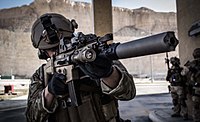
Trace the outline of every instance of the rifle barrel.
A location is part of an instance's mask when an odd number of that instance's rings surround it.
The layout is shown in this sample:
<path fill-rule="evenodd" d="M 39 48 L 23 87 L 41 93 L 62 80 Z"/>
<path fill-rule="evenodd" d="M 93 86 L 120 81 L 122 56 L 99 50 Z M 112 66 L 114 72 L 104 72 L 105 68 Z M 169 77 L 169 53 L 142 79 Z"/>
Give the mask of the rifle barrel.
<path fill-rule="evenodd" d="M 165 32 L 158 34 L 132 41 L 124 43 L 118 45 L 115 50 L 115 54 L 118 58 L 119 59 L 131 58 L 132 57 L 142 56 L 161 53 L 167 52 L 174 51 L 179 42 L 176 38 L 174 34 L 174 32 L 170 31 L 166 32 Z"/>

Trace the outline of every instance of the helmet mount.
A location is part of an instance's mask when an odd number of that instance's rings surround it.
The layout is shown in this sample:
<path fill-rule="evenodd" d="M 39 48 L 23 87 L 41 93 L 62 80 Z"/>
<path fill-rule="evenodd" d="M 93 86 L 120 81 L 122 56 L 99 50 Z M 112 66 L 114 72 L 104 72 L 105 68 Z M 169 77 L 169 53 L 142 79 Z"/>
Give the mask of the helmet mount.
<path fill-rule="evenodd" d="M 42 36 L 44 37 L 48 37 L 44 40 L 49 44 L 54 44 L 58 42 L 59 41 L 58 32 L 57 28 L 56 28 L 55 24 L 52 24 L 51 20 L 52 16 L 50 15 L 45 15 L 41 17 L 40 18 L 41 22 L 44 29 L 43 34 Z"/>

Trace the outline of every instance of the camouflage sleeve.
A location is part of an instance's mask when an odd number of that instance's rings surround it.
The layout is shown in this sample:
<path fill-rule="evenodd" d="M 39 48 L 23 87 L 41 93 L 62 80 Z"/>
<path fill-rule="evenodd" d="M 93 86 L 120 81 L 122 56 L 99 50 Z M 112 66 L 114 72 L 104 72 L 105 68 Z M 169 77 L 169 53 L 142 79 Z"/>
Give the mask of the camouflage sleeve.
<path fill-rule="evenodd" d="M 57 102 L 55 99 L 52 103 L 52 105 L 48 110 L 45 106 L 45 100 L 43 94 L 44 94 L 44 90 L 45 86 L 43 81 L 42 83 L 42 79 L 40 74 L 42 73 L 41 70 L 41 66 L 33 75 L 31 79 L 31 84 L 29 86 L 29 91 L 27 104 L 26 113 L 25 111 L 27 122 L 42 122 L 47 120 L 49 113 L 53 113 L 55 110 L 57 106 Z"/>
<path fill-rule="evenodd" d="M 133 77 L 129 74 L 125 67 L 118 61 L 114 61 L 114 65 L 113 66 L 117 68 L 117 70 L 121 72 L 122 76 L 122 77 L 117 87 L 113 89 L 112 89 L 103 82 L 101 80 L 101 85 L 103 93 L 107 94 L 112 95 L 117 99 L 122 100 L 129 100 L 134 98 L 136 94 L 136 90 L 134 80 L 133 82 Z"/>

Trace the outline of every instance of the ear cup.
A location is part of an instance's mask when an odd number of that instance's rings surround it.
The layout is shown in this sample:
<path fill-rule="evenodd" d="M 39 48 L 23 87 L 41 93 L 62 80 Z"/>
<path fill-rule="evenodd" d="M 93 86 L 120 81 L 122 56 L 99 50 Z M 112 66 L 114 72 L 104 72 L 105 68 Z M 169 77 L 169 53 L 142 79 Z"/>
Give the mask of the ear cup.
<path fill-rule="evenodd" d="M 45 60 L 49 58 L 49 57 L 45 51 L 43 50 L 38 50 L 38 55 L 39 59 Z"/>

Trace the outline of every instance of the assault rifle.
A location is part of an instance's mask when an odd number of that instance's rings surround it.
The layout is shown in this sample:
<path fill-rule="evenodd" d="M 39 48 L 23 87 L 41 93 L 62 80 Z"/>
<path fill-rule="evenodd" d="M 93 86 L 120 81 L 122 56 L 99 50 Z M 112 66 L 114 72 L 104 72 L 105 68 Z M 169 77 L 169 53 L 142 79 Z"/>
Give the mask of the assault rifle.
<path fill-rule="evenodd" d="M 79 65 L 78 64 L 77 62 L 90 62 L 95 61 L 96 57 L 100 55 L 110 59 L 111 60 L 115 60 L 135 57 L 148 55 L 162 53 L 172 51 L 174 51 L 177 45 L 178 45 L 178 41 L 175 36 L 174 32 L 169 31 L 171 32 L 165 32 L 147 37 L 141 39 L 135 40 L 130 41 L 125 43 L 116 43 L 108 44 L 107 42 L 113 39 L 112 34 L 108 34 L 102 37 L 99 37 L 94 34 L 89 34 L 85 35 L 81 32 L 76 35 L 76 36 L 72 38 L 70 42 L 63 39 L 60 40 L 59 54 L 49 60 L 44 68 L 45 75 L 45 81 L 49 81 L 49 76 L 55 73 L 56 72 L 64 74 L 67 78 L 66 83 L 68 84 L 69 94 L 69 102 L 73 106 L 77 106 L 81 104 L 81 99 L 78 93 L 80 91 L 77 89 L 78 85 L 78 80 L 80 79 L 79 72 L 75 66 Z"/>
<path fill-rule="evenodd" d="M 166 80 L 169 81 L 168 75 L 170 75 L 168 73 L 170 69 L 169 61 L 168 52 L 166 52 L 166 55 L 165 62 L 167 65 L 167 70 L 168 68 Z M 169 84 L 168 86 L 168 88 L 169 94 L 171 92 L 171 88 Z"/>
<path fill-rule="evenodd" d="M 166 55 L 165 62 L 167 65 L 167 69 L 169 70 L 170 69 L 169 62 L 168 52 L 166 52 Z"/>

